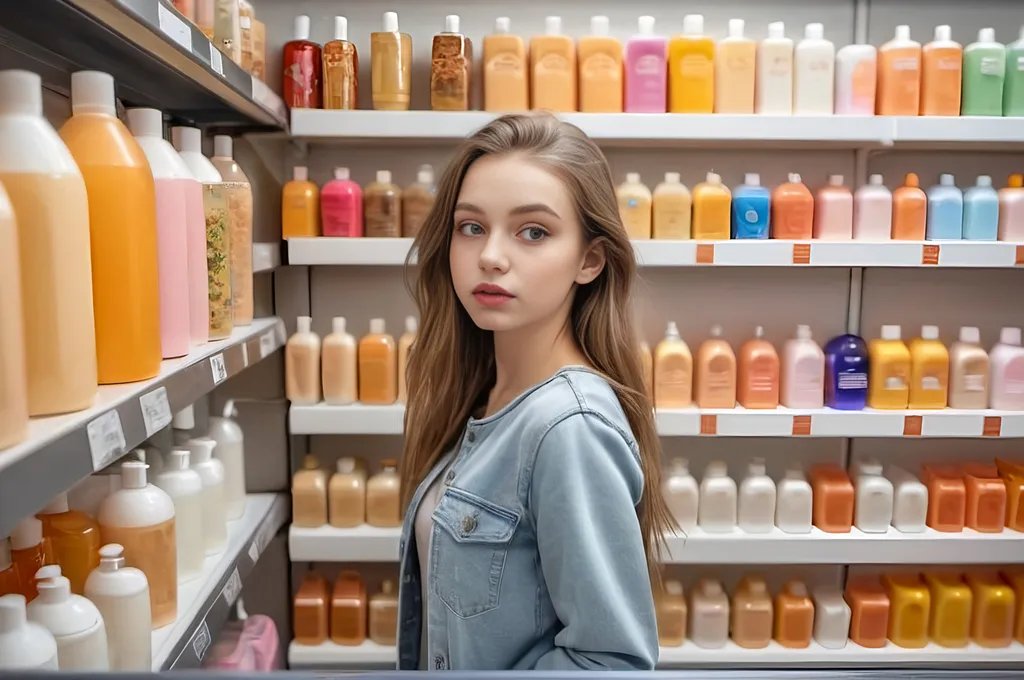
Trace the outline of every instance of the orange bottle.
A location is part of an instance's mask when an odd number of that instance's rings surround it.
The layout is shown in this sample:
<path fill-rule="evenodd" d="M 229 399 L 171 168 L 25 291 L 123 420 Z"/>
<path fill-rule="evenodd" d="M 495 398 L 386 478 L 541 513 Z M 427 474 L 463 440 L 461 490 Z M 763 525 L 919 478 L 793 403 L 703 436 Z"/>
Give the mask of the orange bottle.
<path fill-rule="evenodd" d="M 904 184 L 893 192 L 892 240 L 911 240 L 916 241 L 925 240 L 927 211 L 927 200 L 925 192 L 920 188 L 918 176 L 914 173 L 907 173 Z"/>
<path fill-rule="evenodd" d="M 398 380 L 397 351 L 394 338 L 386 333 L 384 319 L 376 318 L 370 320 L 370 333 L 360 339 L 358 347 L 358 365 L 359 399 L 363 404 L 386 405 L 394 404 L 397 399 Z"/>
<path fill-rule="evenodd" d="M 808 188 L 802 183 L 800 175 L 796 173 L 789 173 L 788 182 L 780 185 L 773 192 L 771 202 L 771 239 L 808 240 L 812 238 L 813 228 L 814 198 Z"/>
<path fill-rule="evenodd" d="M 562 26 L 561 16 L 548 16 L 545 20 L 545 35 L 533 37 L 530 42 L 530 62 L 532 98 L 532 108 L 557 112 L 572 112 L 577 110 L 577 77 L 576 50 L 572 38 L 561 34 Z"/>
<path fill-rule="evenodd" d="M 958 573 L 931 572 L 924 574 L 924 579 L 930 590 L 931 595 L 932 609 L 928 632 L 930 640 L 943 647 L 952 648 L 962 648 L 968 645 L 970 633 L 970 626 L 973 602 L 973 593 Z"/>
<path fill-rule="evenodd" d="M 712 38 L 704 34 L 704 16 L 695 14 L 683 16 L 683 34 L 672 37 L 668 44 L 668 71 L 669 113 L 696 113 L 711 114 L 714 109 L 714 101 L 715 75 L 714 70 L 715 44 Z"/>
<path fill-rule="evenodd" d="M 764 579 L 758 576 L 747 576 L 738 585 L 734 594 L 731 610 L 731 634 L 733 641 L 737 646 L 747 649 L 759 649 L 767 647 L 771 643 L 773 628 L 773 604 Z"/>
<path fill-rule="evenodd" d="M 495 20 L 495 32 L 483 38 L 483 70 L 484 110 L 495 112 L 514 112 L 529 110 L 529 93 L 527 73 L 527 56 L 525 43 L 521 37 L 510 33 L 510 18 L 501 16 Z"/>
<path fill-rule="evenodd" d="M 579 70 L 579 111 L 589 113 L 621 113 L 623 109 L 623 46 L 617 39 L 609 35 L 609 19 L 605 16 L 593 16 L 591 20 L 591 34 L 580 38 L 577 46 Z"/>
<path fill-rule="evenodd" d="M 828 464 L 820 464 L 812 467 L 810 471 L 813 504 L 812 517 L 814 526 L 826 533 L 849 533 L 852 529 L 854 509 L 854 487 L 847 472 L 838 465 Z"/>
<path fill-rule="evenodd" d="M 310 571 L 305 574 L 293 603 L 293 637 L 295 642 L 302 645 L 319 645 L 327 640 L 329 627 L 329 608 L 327 583 L 323 576 L 316 572 Z"/>
<path fill-rule="evenodd" d="M 1010 584 L 1015 593 L 1016 609 L 1014 628 L 1014 637 L 1017 642 L 1024 644 L 1024 571 L 1015 571 L 1004 571 L 1001 575 L 1006 582 Z"/>
<path fill-rule="evenodd" d="M 895 38 L 882 46 L 878 52 L 878 79 L 876 103 L 876 114 L 890 116 L 917 116 L 919 112 L 922 50 L 919 43 L 910 39 L 910 26 L 900 24 L 896 29 Z"/>
<path fill-rule="evenodd" d="M 0 541 L 0 596 L 15 594 L 23 594 L 22 589 L 23 580 L 20 576 L 20 572 L 17 565 L 12 560 L 10 544 L 6 538 Z"/>
<path fill-rule="evenodd" d="M 850 640 L 856 644 L 868 648 L 880 648 L 886 645 L 888 629 L 890 605 L 889 598 L 881 584 L 873 579 L 853 579 L 847 585 L 845 598 L 851 610 Z"/>
<path fill-rule="evenodd" d="M 755 337 L 742 345 L 739 352 L 737 376 L 738 380 L 737 395 L 739 404 L 745 408 L 756 409 L 775 409 L 779 406 L 780 360 L 774 347 L 767 341 L 763 339 L 764 331 L 763 327 L 759 326 L 755 330 Z"/>
<path fill-rule="evenodd" d="M 655 599 L 659 645 L 665 647 L 677 647 L 682 645 L 686 637 L 687 607 L 682 585 L 678 580 L 665 580 L 661 590 Z"/>
<path fill-rule="evenodd" d="M 346 646 L 357 646 L 365 642 L 367 633 L 368 606 L 366 588 L 358 572 L 348 570 L 340 573 L 334 585 L 331 601 L 330 626 L 330 638 L 336 644 Z"/>
<path fill-rule="evenodd" d="M 10 540 L 12 560 L 18 570 L 21 586 L 20 592 L 25 595 L 27 601 L 32 601 L 38 593 L 36 586 L 35 573 L 45 564 L 42 525 L 41 521 L 35 517 L 29 517 L 22 520 L 11 534 Z"/>
<path fill-rule="evenodd" d="M 984 648 L 999 648 L 1008 646 L 1013 642 L 1014 620 L 1016 612 L 1016 596 L 1012 587 L 1003 581 L 996 572 L 985 572 L 966 573 L 966 581 L 973 593 L 974 603 L 971 625 L 971 638 L 974 643 Z"/>
<path fill-rule="evenodd" d="M 809 647 L 814 625 L 814 606 L 805 584 L 798 580 L 791 580 L 785 584 L 775 599 L 775 640 L 784 648 L 802 649 Z"/>
<path fill-rule="evenodd" d="M 895 645 L 905 648 L 923 648 L 928 642 L 928 630 L 931 611 L 931 599 L 929 590 L 917 574 L 883 575 L 883 585 L 890 602 L 888 629 L 888 637 Z"/>
<path fill-rule="evenodd" d="M 928 488 L 928 496 L 927 525 L 936 531 L 952 533 L 962 532 L 965 525 L 966 503 L 966 488 L 963 476 L 960 470 L 954 466 L 926 464 L 922 466 L 922 480 Z"/>
<path fill-rule="evenodd" d="M 1007 492 L 1007 504 L 1005 518 L 1005 526 L 1016 531 L 1024 531 L 1024 465 L 1016 465 L 1010 462 L 997 458 L 996 462 L 997 468 L 1006 486 Z"/>
<path fill-rule="evenodd" d="M 736 408 L 736 358 L 728 342 L 721 338 L 722 328 L 716 325 L 711 328 L 711 338 L 703 342 L 698 350 L 695 372 L 696 401 L 698 408 Z"/>
<path fill-rule="evenodd" d="M 1005 482 L 1001 478 L 995 465 L 976 463 L 967 463 L 963 468 L 966 496 L 965 526 L 979 532 L 988 533 L 999 533 L 1003 531 L 1006 516 L 1007 498 L 1007 490 Z"/>
<path fill-rule="evenodd" d="M 920 116 L 959 116 L 961 107 L 961 90 L 963 51 L 962 46 L 951 39 L 951 26 L 941 25 L 935 28 L 934 40 L 922 47 L 922 58 Z"/>
<path fill-rule="evenodd" d="M 321 236 L 320 196 L 319 187 L 308 179 L 308 167 L 296 165 L 293 169 L 293 179 L 285 183 L 282 189 L 281 210 L 282 239 Z"/>
<path fill-rule="evenodd" d="M 69 510 L 66 493 L 59 495 L 36 515 L 42 522 L 45 558 L 47 564 L 57 563 L 61 568 L 62 574 L 69 579 L 73 594 L 83 594 L 85 582 L 92 570 L 99 566 L 99 550 L 101 543 L 99 524 L 92 518 L 79 511 Z"/>

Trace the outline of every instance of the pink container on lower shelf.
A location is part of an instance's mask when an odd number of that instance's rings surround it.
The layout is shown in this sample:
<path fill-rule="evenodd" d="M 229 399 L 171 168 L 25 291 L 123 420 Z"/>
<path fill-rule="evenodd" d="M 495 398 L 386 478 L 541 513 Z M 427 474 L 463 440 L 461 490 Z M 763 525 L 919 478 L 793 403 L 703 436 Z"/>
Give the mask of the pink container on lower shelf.
<path fill-rule="evenodd" d="M 264 615 L 251 615 L 243 621 L 228 622 L 204 663 L 204 668 L 234 671 L 258 671 L 265 672 L 283 669 L 278 631 L 272 619 Z"/>

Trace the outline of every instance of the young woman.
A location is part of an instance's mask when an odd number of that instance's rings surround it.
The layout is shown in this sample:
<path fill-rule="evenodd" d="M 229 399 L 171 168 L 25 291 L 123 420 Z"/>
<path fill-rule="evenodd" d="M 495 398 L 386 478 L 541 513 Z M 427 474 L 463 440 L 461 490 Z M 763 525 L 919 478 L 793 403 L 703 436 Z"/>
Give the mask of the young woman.
<path fill-rule="evenodd" d="M 405 520 L 402 533 L 398 647 L 399 669 L 443 670 L 574 669 L 653 669 L 659 652 L 651 583 L 658 545 L 671 522 L 660 493 L 659 446 L 629 305 L 635 267 L 633 250 L 620 219 L 609 169 L 598 147 L 577 128 L 546 115 L 509 115 L 496 120 L 465 141 L 441 178 L 436 203 L 415 243 L 419 264 L 413 291 L 420 315 L 420 331 L 408 365 L 409 392 L 401 473 Z"/>

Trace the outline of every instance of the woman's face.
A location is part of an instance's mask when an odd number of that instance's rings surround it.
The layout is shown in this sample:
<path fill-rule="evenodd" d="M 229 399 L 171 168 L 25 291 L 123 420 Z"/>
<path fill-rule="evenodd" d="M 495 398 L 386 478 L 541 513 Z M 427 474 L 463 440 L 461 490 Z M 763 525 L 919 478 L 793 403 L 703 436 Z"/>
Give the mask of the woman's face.
<path fill-rule="evenodd" d="M 603 265 L 603 257 L 587 246 L 573 199 L 560 179 L 540 165 L 521 155 L 483 156 L 471 165 L 464 178 L 454 211 L 450 252 L 450 268 L 456 294 L 476 325 L 484 330 L 509 331 L 550 321 L 557 315 L 567 316 L 576 284 L 589 283 L 598 275 Z"/>

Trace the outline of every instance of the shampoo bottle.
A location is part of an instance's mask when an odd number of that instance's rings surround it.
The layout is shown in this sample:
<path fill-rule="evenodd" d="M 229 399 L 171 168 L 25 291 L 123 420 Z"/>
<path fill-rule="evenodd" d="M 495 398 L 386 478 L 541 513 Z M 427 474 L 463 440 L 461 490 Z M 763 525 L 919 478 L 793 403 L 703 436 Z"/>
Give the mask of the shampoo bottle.
<path fill-rule="evenodd" d="M 229 235 L 231 286 L 231 301 L 233 324 L 237 326 L 251 325 L 253 318 L 253 266 L 252 262 L 253 240 L 253 195 L 250 181 L 233 157 L 233 138 L 228 135 L 215 135 L 214 140 L 214 154 L 211 161 L 223 178 L 222 189 L 228 204 L 228 214 L 227 219 Z"/>
<path fill-rule="evenodd" d="M 672 38 L 668 44 L 668 58 L 669 66 L 668 75 L 669 111 L 673 113 L 698 113 L 711 114 L 714 108 L 715 73 L 714 69 L 715 45 L 712 38 L 704 34 L 704 16 L 697 14 L 683 16 L 683 33 Z"/>
<path fill-rule="evenodd" d="M 866 459 L 859 464 L 859 468 L 853 478 L 855 490 L 855 506 L 854 525 L 863 533 L 886 533 L 889 529 L 892 520 L 894 504 L 894 490 L 892 482 L 882 474 L 883 470 L 881 463 L 874 459 Z"/>
<path fill-rule="evenodd" d="M 208 437 L 199 437 L 188 442 L 192 469 L 198 473 L 203 485 L 202 499 L 203 517 L 203 542 L 206 555 L 213 555 L 223 551 L 227 543 L 227 513 L 225 483 L 225 471 L 223 463 L 212 455 L 217 443 Z"/>
<path fill-rule="evenodd" d="M 625 111 L 636 113 L 666 113 L 666 55 L 668 42 L 664 37 L 655 35 L 655 19 L 651 16 L 640 16 L 638 22 L 639 33 L 627 42 L 625 52 L 626 72 Z M 581 68 L 581 84 L 585 75 Z"/>
<path fill-rule="evenodd" d="M 728 641 L 730 617 L 730 605 L 728 597 L 719 581 L 708 579 L 701 579 L 691 591 L 691 598 L 688 610 L 690 618 L 689 622 L 690 640 L 699 647 L 705 649 L 719 649 L 725 646 Z"/>
<path fill-rule="evenodd" d="M 766 473 L 765 461 L 761 458 L 752 458 L 747 467 L 747 473 L 739 488 L 738 513 L 738 522 L 740 529 L 749 533 L 763 534 L 771 532 L 774 528 L 774 520 L 776 509 L 776 484 Z"/>
<path fill-rule="evenodd" d="M 816 643 L 826 649 L 843 649 L 846 645 L 850 629 L 851 611 L 842 594 L 838 589 L 827 587 L 815 588 L 813 593 L 814 615 L 814 623 L 813 638 Z"/>
<path fill-rule="evenodd" d="M 773 604 L 764 579 L 759 576 L 747 575 L 738 585 L 734 593 L 731 611 L 732 616 L 730 628 L 733 642 L 740 648 L 749 649 L 763 649 L 771 643 L 773 628 Z"/>
<path fill-rule="evenodd" d="M 732 202 L 731 236 L 735 239 L 769 239 L 771 192 L 766 188 L 761 186 L 759 173 L 746 173 L 744 180 L 744 184 L 739 186 L 733 191 Z"/>
<path fill-rule="evenodd" d="M 728 23 L 728 36 L 718 42 L 716 48 L 715 69 L 714 112 L 732 114 L 752 114 L 754 110 L 757 43 L 753 40 L 744 36 L 745 23 L 743 19 L 730 19 Z"/>
<path fill-rule="evenodd" d="M 883 177 L 879 174 L 872 174 L 867 184 L 858 188 L 853 198 L 853 238 L 857 240 L 880 241 L 886 241 L 893 237 L 893 231 L 894 199 L 893 195 L 883 183 Z"/>
<path fill-rule="evenodd" d="M 832 42 L 824 38 L 824 28 L 822 23 L 810 23 L 805 26 L 805 37 L 796 45 L 794 55 L 794 94 L 793 113 L 799 115 L 832 115 L 834 110 L 835 48 Z"/>
<path fill-rule="evenodd" d="M 835 115 L 874 115 L 876 94 L 878 53 L 874 45 L 854 44 L 842 47 L 836 52 L 835 79 Z"/>
<path fill-rule="evenodd" d="M 893 487 L 893 503 L 891 524 L 897 530 L 903 533 L 923 533 L 926 529 L 928 505 L 928 488 L 917 477 L 904 469 L 893 465 L 885 465 L 884 474 Z"/>
<path fill-rule="evenodd" d="M 399 31 L 398 15 L 394 12 L 384 12 L 382 31 L 370 33 L 371 49 L 371 85 L 373 109 L 378 110 L 408 110 L 410 105 L 412 73 L 412 40 L 409 34 Z"/>
<path fill-rule="evenodd" d="M 975 241 L 996 241 L 998 236 L 999 212 L 999 199 L 998 194 L 992 186 L 992 178 L 987 175 L 979 175 L 975 186 L 969 188 L 964 192 L 963 239 Z"/>
<path fill-rule="evenodd" d="M 918 574 L 886 574 L 881 578 L 890 602 L 890 609 L 888 625 L 888 638 L 896 647 L 918 649 L 926 646 L 928 642 L 928 624 L 931 612 L 930 592 Z"/>
<path fill-rule="evenodd" d="M 783 406 L 796 409 L 819 409 L 823 407 L 825 357 L 821 348 L 813 341 L 810 326 L 800 325 L 796 328 L 796 337 L 786 341 L 782 358 L 780 400 Z"/>
<path fill-rule="evenodd" d="M 819 189 L 814 201 L 813 238 L 821 240 L 849 240 L 853 238 L 854 228 L 854 196 L 850 189 L 843 184 L 843 175 L 829 175 L 827 185 Z"/>
<path fill-rule="evenodd" d="M 405 332 L 399 337 L 397 348 L 398 372 L 398 395 L 397 402 L 404 404 L 407 402 L 408 393 L 407 376 L 407 371 L 409 355 L 415 342 L 418 331 L 418 319 L 414 316 L 407 316 L 405 320 Z"/>
<path fill-rule="evenodd" d="M 72 593 L 68 579 L 62 576 L 58 565 L 48 565 L 40 569 L 36 576 L 39 596 L 27 606 L 28 620 L 47 629 L 57 644 L 57 665 L 63 672 L 101 672 L 110 670 L 106 632 L 103 618 L 95 605 L 83 596 Z"/>
<path fill-rule="evenodd" d="M 445 31 L 433 37 L 431 57 L 430 90 L 431 109 L 437 111 L 469 111 L 471 94 L 470 79 L 472 68 L 472 43 L 464 34 L 460 33 L 460 16 L 448 14 L 445 18 Z"/>
<path fill-rule="evenodd" d="M 659 643 L 661 647 L 680 647 L 686 639 L 686 626 L 687 618 L 686 603 L 682 585 L 679 581 L 669 579 L 662 582 L 662 587 L 655 592 L 655 605 L 657 628 Z"/>
<path fill-rule="evenodd" d="M 358 83 L 359 65 L 358 54 L 355 44 L 348 40 L 348 25 L 347 18 L 343 16 L 334 16 L 334 36 L 332 40 L 324 44 L 322 52 L 323 80 L 323 108 L 330 110 L 348 110 L 358 108 Z"/>
<path fill-rule="evenodd" d="M 375 594 L 369 599 L 368 633 L 370 640 L 379 645 L 395 646 L 398 627 L 398 617 L 399 613 L 398 594 L 395 582 L 387 578 L 381 584 L 381 592 Z"/>
<path fill-rule="evenodd" d="M 667 475 L 662 483 L 662 494 L 671 515 L 683 532 L 689 532 L 696 528 L 698 522 L 699 492 L 698 483 L 689 470 L 689 465 L 687 459 L 680 457 L 675 457 L 670 461 Z"/>
<path fill-rule="evenodd" d="M 949 351 L 949 382 L 948 398 L 950 408 L 965 409 L 985 409 L 988 405 L 989 381 L 989 358 L 987 353 L 980 345 L 980 330 L 976 327 L 960 327 L 958 341 L 952 344 Z"/>
<path fill-rule="evenodd" d="M 576 49 L 571 37 L 562 35 L 562 19 L 557 16 L 547 16 L 545 20 L 545 34 L 531 39 L 529 48 L 532 95 L 532 108 L 536 110 L 548 110 L 554 112 L 571 112 L 577 110 L 577 80 Z"/>
<path fill-rule="evenodd" d="M 1022 27 L 1017 41 L 1006 45 L 1006 64 L 1003 94 L 1003 117 L 1017 117 L 1024 116 L 1024 27 Z"/>
<path fill-rule="evenodd" d="M 297 317 L 297 331 L 289 339 L 285 348 L 285 366 L 286 398 L 294 404 L 309 405 L 318 403 L 321 399 L 321 342 L 319 336 L 311 330 L 311 317 Z"/>
<path fill-rule="evenodd" d="M 398 368 L 397 363 L 397 350 L 394 338 L 386 333 L 384 318 L 375 318 L 370 320 L 370 333 L 360 339 L 357 352 L 358 362 L 359 400 L 364 404 L 387 405 L 395 403 L 397 399 Z"/>
<path fill-rule="evenodd" d="M 27 619 L 25 596 L 18 594 L 0 595 L 0 670 L 7 672 L 15 671 L 20 672 L 36 670 L 47 671 L 58 671 L 58 648 L 53 636 L 44 626 Z"/>
<path fill-rule="evenodd" d="M 375 180 L 364 188 L 364 206 L 365 236 L 379 238 L 395 238 L 402 236 L 402 193 L 400 188 L 392 182 L 392 175 L 390 171 L 384 170 L 377 170 Z"/>
<path fill-rule="evenodd" d="M 926 240 L 962 240 L 963 210 L 963 195 L 960 189 L 955 186 L 953 174 L 941 174 L 939 178 L 939 184 L 932 187 L 927 191 L 928 201 Z"/>
<path fill-rule="evenodd" d="M 641 181 L 639 173 L 630 172 L 626 176 L 626 181 L 618 187 L 617 194 L 620 217 L 631 239 L 650 239 L 652 234 L 652 204 L 653 198 L 651 192 Z"/>
<path fill-rule="evenodd" d="M 775 239 L 798 240 L 808 240 L 813 237 L 814 199 L 807 187 L 802 183 L 800 174 L 790 172 L 787 183 L 780 184 L 774 191 L 772 197 L 771 237 Z"/>
<path fill-rule="evenodd" d="M 436 188 L 433 167 L 427 163 L 418 168 L 415 182 L 401 192 L 402 202 L 401 212 L 402 218 L 402 225 L 401 236 L 407 238 L 415 238 L 419 233 L 436 201 Z"/>
<path fill-rule="evenodd" d="M 320 236 L 320 199 L 318 185 L 308 180 L 308 169 L 304 166 L 294 166 L 293 171 L 293 178 L 284 185 L 281 198 L 282 213 L 281 222 L 283 239 Z"/>
<path fill-rule="evenodd" d="M 995 32 L 993 28 L 982 28 L 979 32 L 977 42 L 968 45 L 963 52 L 963 87 L 961 109 L 961 116 L 1001 116 L 1003 111 L 1003 91 L 1006 67 L 1006 48 L 995 41 Z"/>
<path fill-rule="evenodd" d="M 706 533 L 730 533 L 735 530 L 737 519 L 737 487 L 735 481 L 729 476 L 726 463 L 721 461 L 712 461 L 706 468 L 699 488 L 698 525 Z"/>
<path fill-rule="evenodd" d="M 225 500 L 227 517 L 229 521 L 240 519 L 244 513 L 246 498 L 246 484 L 243 431 L 237 421 L 237 408 L 233 399 L 229 399 L 224 406 L 222 417 L 210 416 L 208 436 L 215 442 L 214 456 L 224 465 L 225 483 Z"/>
<path fill-rule="evenodd" d="M 693 205 L 692 236 L 693 240 L 728 240 L 730 236 L 730 217 L 732 197 L 728 188 L 723 185 L 721 176 L 713 172 L 709 172 L 706 176 L 706 181 L 696 185 L 693 190 Z"/>
<path fill-rule="evenodd" d="M 171 451 L 168 458 L 168 468 L 154 477 L 154 484 L 168 495 L 174 504 L 175 522 L 175 541 L 177 557 L 177 577 L 180 582 L 186 582 L 199 577 L 202 573 L 205 556 L 204 544 L 203 483 L 198 473 L 190 468 L 190 453 L 187 449 L 177 448 Z"/>
<path fill-rule="evenodd" d="M 973 609 L 971 620 L 971 641 L 983 648 L 1007 648 L 1013 641 L 1013 626 L 1016 607 L 1016 597 L 1013 588 L 1003 581 L 995 571 L 974 571 L 966 573 L 965 580 L 972 591 Z"/>
<path fill-rule="evenodd" d="M 937 326 L 927 325 L 921 328 L 921 337 L 914 339 L 909 346 L 911 361 L 910 368 L 909 409 L 941 409 L 946 407 L 949 373 L 949 355 L 946 348 L 939 339 L 939 330 Z"/>
<path fill-rule="evenodd" d="M 956 573 L 926 572 L 922 575 L 929 589 L 932 608 L 929 625 L 928 634 L 931 641 L 942 647 L 951 648 L 965 648 L 969 644 L 971 611 L 973 607 L 973 595 L 971 589 L 964 582 L 962 576 Z"/>
<path fill-rule="evenodd" d="M 294 526 L 308 528 L 315 528 L 327 524 L 328 520 L 328 482 L 326 474 L 320 467 L 319 461 L 315 456 L 307 454 L 304 458 L 302 469 L 295 473 L 292 483 L 292 521 Z"/>
<path fill-rule="evenodd" d="M 911 361 L 910 351 L 901 339 L 901 330 L 899 325 L 884 325 L 881 330 L 881 337 L 869 342 L 869 356 L 870 370 L 868 404 L 871 408 L 880 409 L 900 410 L 908 408 Z"/>
<path fill-rule="evenodd" d="M 793 70 L 794 44 L 792 40 L 785 37 L 785 26 L 783 22 L 774 22 L 768 24 L 768 38 L 761 41 L 758 47 L 756 62 L 755 110 L 757 114 L 769 115 L 788 115 L 792 114 L 793 92 Z"/>
<path fill-rule="evenodd" d="M 789 580 L 776 597 L 774 605 L 775 615 L 774 637 L 781 647 L 792 649 L 804 649 L 809 648 L 814 626 L 815 608 L 806 586 L 801 580 Z"/>
<path fill-rule="evenodd" d="M 142 571 L 126 566 L 123 547 L 117 544 L 107 544 L 100 549 L 100 565 L 90 574 L 85 587 L 85 595 L 95 605 L 102 617 L 106 630 L 110 671 L 120 671 L 151 672 L 152 660 L 150 624 L 152 620 L 148 580 Z"/>
<path fill-rule="evenodd" d="M 656 409 L 678 409 L 691 407 L 693 402 L 692 388 L 693 380 L 693 359 L 689 348 L 681 338 L 675 322 L 669 321 L 665 337 L 657 346 L 654 353 L 654 404 Z"/>
<path fill-rule="evenodd" d="M 354 528 L 364 524 L 366 517 L 366 478 L 364 473 L 357 469 L 356 460 L 351 457 L 342 457 L 337 462 L 337 472 L 331 476 L 328 485 L 328 518 L 331 526 L 339 528 Z"/>
<path fill-rule="evenodd" d="M 813 525 L 825 533 L 849 533 L 852 527 L 854 518 L 855 492 L 854 487 L 847 472 L 837 465 L 827 464 L 820 464 L 812 467 L 810 473 L 813 498 Z"/>
<path fill-rule="evenodd" d="M 84 584 L 90 572 L 99 564 L 98 551 L 101 545 L 100 528 L 95 520 L 79 511 L 69 510 L 67 496 L 66 492 L 57 496 L 36 515 L 42 523 L 45 558 L 48 564 L 57 563 L 70 582 L 72 591 L 77 594 L 84 592 Z"/>
<path fill-rule="evenodd" d="M 998 191 L 999 203 L 998 241 L 1024 241 L 1024 175 L 1018 174 L 1011 174 L 1008 179 L 1007 186 Z"/>
<path fill-rule="evenodd" d="M 1003 327 L 1000 332 L 1000 340 L 993 348 L 990 354 L 991 370 L 990 408 L 1018 411 L 1024 410 L 1024 350 L 1021 346 L 1021 328 Z"/>
<path fill-rule="evenodd" d="M 322 61 L 321 48 L 317 43 L 310 41 L 310 17 L 306 15 L 299 15 L 294 18 L 293 39 L 284 45 L 282 63 L 282 96 L 285 104 L 291 108 L 304 108 L 317 109 L 321 108 L 322 85 Z"/>
<path fill-rule="evenodd" d="M 892 197 L 892 227 L 891 236 L 893 240 L 903 240 L 920 241 L 925 239 L 927 219 L 927 197 L 924 191 L 920 188 L 918 176 L 913 173 L 908 173 L 905 178 L 904 185 L 894 191 Z"/>
<path fill-rule="evenodd" d="M 322 383 L 324 400 L 328 405 L 350 405 L 358 399 L 357 386 L 357 345 L 354 337 L 346 331 L 346 317 L 333 317 L 332 322 L 332 332 L 323 339 L 322 348 Z"/>
<path fill-rule="evenodd" d="M 664 181 L 656 187 L 652 195 L 653 205 L 653 214 L 652 235 L 654 239 L 687 240 L 691 238 L 691 218 L 692 200 L 690 192 L 680 181 L 680 174 L 676 172 L 667 172 L 664 177 Z"/>
<path fill-rule="evenodd" d="M 825 379 L 825 406 L 839 410 L 862 410 L 866 404 L 868 389 L 869 355 L 867 345 L 861 337 L 851 334 L 844 334 L 831 339 L 825 347 L 826 374 Z"/>
<path fill-rule="evenodd" d="M 506 17 L 498 17 L 495 21 L 494 32 L 483 39 L 483 86 L 484 110 L 492 112 L 507 112 L 524 111 L 529 108 L 529 89 L 527 73 L 527 55 L 525 43 L 521 37 L 510 33 L 510 19 Z"/>
<path fill-rule="evenodd" d="M 934 40 L 922 47 L 922 62 L 920 116 L 960 116 L 963 50 L 962 46 L 951 39 L 952 30 L 949 25 L 940 25 L 935 28 Z"/>
<path fill-rule="evenodd" d="M 791 464 L 787 469 L 783 478 L 778 484 L 775 517 L 775 524 L 782 532 L 790 534 L 806 534 L 811 532 L 813 512 L 813 495 L 812 488 L 799 464 Z"/>
<path fill-rule="evenodd" d="M 698 408 L 704 409 L 717 408 L 731 409 L 736 407 L 737 380 L 736 357 L 728 342 L 721 338 L 722 328 L 717 325 L 711 328 L 711 337 L 703 342 L 698 351 L 695 373 L 696 401 Z"/>
<path fill-rule="evenodd" d="M 402 523 L 400 504 L 400 482 L 397 461 L 391 459 L 381 460 L 381 471 L 371 477 L 367 483 L 367 507 L 366 512 L 368 525 L 378 527 L 399 527 Z"/>
<path fill-rule="evenodd" d="M 876 115 L 895 116 L 917 116 L 919 112 L 922 50 L 920 44 L 910 38 L 910 26 L 900 25 L 896 27 L 894 39 L 879 47 L 878 88 L 876 100 Z"/>
<path fill-rule="evenodd" d="M 758 409 L 776 409 L 779 403 L 780 361 L 776 350 L 770 343 L 763 339 L 764 331 L 763 327 L 759 326 L 755 330 L 755 337 L 744 343 L 739 351 L 737 376 L 738 380 L 737 394 L 740 405 L 745 408 Z"/>

